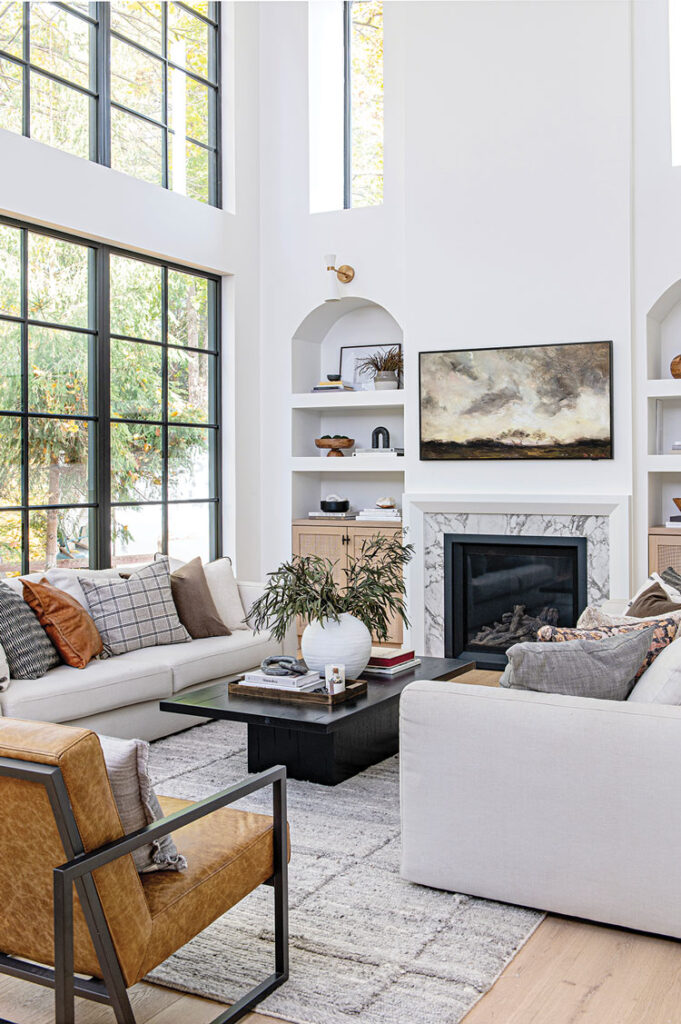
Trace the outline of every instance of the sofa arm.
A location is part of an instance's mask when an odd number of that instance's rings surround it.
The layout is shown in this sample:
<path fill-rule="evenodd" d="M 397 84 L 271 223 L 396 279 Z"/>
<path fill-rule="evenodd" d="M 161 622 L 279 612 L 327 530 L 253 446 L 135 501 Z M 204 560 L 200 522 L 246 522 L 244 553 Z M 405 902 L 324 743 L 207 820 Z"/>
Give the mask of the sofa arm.
<path fill-rule="evenodd" d="M 264 592 L 265 584 L 261 582 L 245 581 L 238 581 L 237 585 L 246 616 L 248 616 L 254 603 Z M 282 653 L 286 655 L 296 656 L 298 649 L 298 640 L 295 625 L 291 625 L 281 645 Z"/>
<path fill-rule="evenodd" d="M 402 874 L 409 880 L 440 888 L 674 936 L 681 937 L 681 810 L 678 794 L 681 771 L 681 707 L 597 700 L 447 682 L 417 682 L 404 689 L 400 706 L 400 770 L 402 833 Z"/>

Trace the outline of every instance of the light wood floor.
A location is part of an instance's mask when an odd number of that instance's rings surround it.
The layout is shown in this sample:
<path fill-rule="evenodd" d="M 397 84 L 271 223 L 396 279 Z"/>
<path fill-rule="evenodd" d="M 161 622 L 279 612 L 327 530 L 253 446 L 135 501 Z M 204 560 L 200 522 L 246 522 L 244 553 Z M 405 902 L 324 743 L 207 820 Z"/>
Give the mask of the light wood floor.
<path fill-rule="evenodd" d="M 548 915 L 491 989 L 469 1013 L 462 1024 L 679 1024 L 681 1020 L 681 943 Z M 208 1024 L 220 1010 L 220 1004 L 141 982 L 130 993 L 138 1024 Z M 51 991 L 0 975 L 0 1024 L 3 1018 L 22 1024 L 53 1024 Z M 77 1024 L 114 1024 L 113 1012 L 108 1008 L 77 999 Z M 486 685 L 497 685 L 498 673 L 478 670 L 456 680 Z M 273 1018 L 255 1013 L 243 1019 L 250 1024 L 283 1024 Z"/>

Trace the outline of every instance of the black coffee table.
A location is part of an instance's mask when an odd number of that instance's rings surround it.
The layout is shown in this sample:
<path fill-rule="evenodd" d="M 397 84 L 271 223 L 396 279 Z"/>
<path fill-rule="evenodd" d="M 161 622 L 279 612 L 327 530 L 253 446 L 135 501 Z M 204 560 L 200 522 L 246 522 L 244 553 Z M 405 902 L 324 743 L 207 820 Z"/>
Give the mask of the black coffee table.
<path fill-rule="evenodd" d="M 367 694 L 334 707 L 295 703 L 229 694 L 226 682 L 217 682 L 188 694 L 159 702 L 161 710 L 190 716 L 246 722 L 248 726 L 248 771 L 257 772 L 278 764 L 285 764 L 290 777 L 330 785 L 334 785 L 398 752 L 399 699 L 403 689 L 415 679 L 448 680 L 475 668 L 475 661 L 423 657 L 419 666 L 389 681 L 369 681 Z"/>

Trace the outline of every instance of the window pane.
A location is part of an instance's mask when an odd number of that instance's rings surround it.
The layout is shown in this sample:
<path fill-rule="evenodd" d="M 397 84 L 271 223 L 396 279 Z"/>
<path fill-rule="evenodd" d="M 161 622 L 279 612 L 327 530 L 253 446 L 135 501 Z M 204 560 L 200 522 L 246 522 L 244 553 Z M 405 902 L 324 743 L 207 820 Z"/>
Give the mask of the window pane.
<path fill-rule="evenodd" d="M 89 510 L 81 508 L 67 509 L 31 511 L 29 518 L 29 572 L 39 572 L 58 566 L 62 568 L 81 569 L 89 567 L 88 535 L 89 531 Z"/>
<path fill-rule="evenodd" d="M 112 255 L 110 263 L 111 323 L 111 333 L 157 341 L 162 341 L 162 268 L 154 264 L 134 259 Z"/>
<path fill-rule="evenodd" d="M 162 550 L 162 506 L 147 506 L 133 507 L 119 507 L 112 509 L 111 518 L 112 548 L 112 566 L 130 563 L 143 563 L 153 560 L 155 553 Z"/>
<path fill-rule="evenodd" d="M 206 279 L 189 274 L 170 270 L 168 274 L 168 341 L 172 344 L 200 348 L 214 347 L 214 343 L 209 337 L 209 321 L 208 312 L 210 295 L 210 309 L 214 306 L 214 283 Z"/>
<path fill-rule="evenodd" d="M 213 518 L 215 506 L 209 503 L 203 504 L 188 504 L 168 505 L 168 553 L 173 558 L 188 561 L 198 556 L 205 562 L 210 561 L 210 544 L 211 522 Z"/>
<path fill-rule="evenodd" d="M 211 454 L 214 438 L 214 431 L 197 428 L 169 427 L 168 432 L 168 497 L 172 499 L 184 499 L 212 497 L 210 474 Z"/>
<path fill-rule="evenodd" d="M 131 424 L 111 423 L 111 437 L 112 501 L 147 501 L 160 499 L 162 483 L 162 439 L 160 427 L 148 426 L 141 424 Z"/>
<path fill-rule="evenodd" d="M 22 90 L 23 86 L 23 71 L 21 67 L 8 60 L 0 59 L 0 127 L 19 134 L 23 132 L 23 122 L 22 118 L 23 104 Z"/>
<path fill-rule="evenodd" d="M 54 504 L 77 504 L 91 500 L 88 487 L 88 473 L 89 425 L 79 420 L 41 419 L 31 418 L 28 422 L 29 460 L 29 503 L 33 505 Z"/>
<path fill-rule="evenodd" d="M 20 246 L 20 230 L 4 225 L 0 225 L 0 311 L 18 317 L 21 313 L 21 269 Z"/>
<path fill-rule="evenodd" d="M 163 139 L 164 129 L 115 108 L 111 108 L 111 164 L 113 168 L 153 184 L 163 185 Z"/>
<path fill-rule="evenodd" d="M 0 49 L 5 51 L 15 56 L 21 57 L 23 53 L 23 4 L 19 2 L 6 2 L 0 8 Z"/>
<path fill-rule="evenodd" d="M 111 43 L 111 93 L 113 101 L 160 121 L 163 117 L 163 66 L 162 62 L 113 37 Z"/>
<path fill-rule="evenodd" d="M 42 413 L 81 415 L 88 413 L 88 362 L 89 336 L 77 333 L 30 326 L 29 332 L 28 372 L 29 411 Z"/>
<path fill-rule="evenodd" d="M 162 350 L 160 346 L 124 341 L 111 338 L 111 413 L 113 417 L 160 420 L 162 416 Z"/>
<path fill-rule="evenodd" d="M 381 0 L 356 0 L 351 6 L 351 143 L 352 147 L 351 164 L 351 205 L 355 208 L 383 203 L 383 5 Z"/>
<path fill-rule="evenodd" d="M 0 416 L 0 506 L 15 506 L 21 504 L 21 423 L 19 417 Z"/>
<path fill-rule="evenodd" d="M 0 365 L 2 369 L 0 376 L 0 410 L 19 411 L 21 407 L 21 330 L 19 325 L 5 321 L 0 321 Z"/>
<path fill-rule="evenodd" d="M 175 4 L 169 4 L 168 31 L 168 57 L 174 63 L 191 70 L 205 78 L 209 78 L 209 34 L 214 30 L 200 19 Z"/>
<path fill-rule="evenodd" d="M 178 135 L 183 137 L 187 136 L 207 145 L 215 145 L 215 138 L 213 109 L 215 93 L 213 89 L 198 82 L 183 72 L 172 68 L 169 75 L 169 127 Z"/>
<path fill-rule="evenodd" d="M 28 318 L 79 327 L 90 327 L 89 292 L 89 263 L 91 249 L 46 235 L 42 235 L 31 232 L 28 236 Z"/>
<path fill-rule="evenodd" d="M 171 190 L 202 202 L 210 202 L 210 168 L 213 156 L 212 152 L 194 144 L 175 134 L 170 134 L 169 139 L 169 178 Z"/>
<path fill-rule="evenodd" d="M 40 74 L 31 72 L 31 137 L 38 141 L 86 159 L 90 156 L 90 131 L 89 127 L 94 108 L 94 100 L 76 90 L 49 79 Z"/>
<path fill-rule="evenodd" d="M 20 575 L 22 567 L 21 562 L 22 538 L 22 521 L 21 514 L 17 512 L 0 512 L 0 577 L 10 577 Z"/>
<path fill-rule="evenodd" d="M 195 352 L 176 349 L 168 349 L 168 414 L 171 421 L 206 423 L 214 419 L 214 412 L 210 404 L 211 384 L 210 376 L 215 357 L 201 355 Z"/>
<path fill-rule="evenodd" d="M 86 22 L 51 3 L 32 3 L 30 11 L 30 49 L 31 63 L 86 88 L 92 88 L 90 61 L 90 40 L 91 32 L 94 43 L 94 29 Z"/>
<path fill-rule="evenodd" d="M 163 42 L 161 14 L 162 4 L 150 2 L 134 2 L 134 0 L 115 0 L 110 5 L 112 30 L 120 33 L 144 46 L 148 49 L 162 54 Z"/>

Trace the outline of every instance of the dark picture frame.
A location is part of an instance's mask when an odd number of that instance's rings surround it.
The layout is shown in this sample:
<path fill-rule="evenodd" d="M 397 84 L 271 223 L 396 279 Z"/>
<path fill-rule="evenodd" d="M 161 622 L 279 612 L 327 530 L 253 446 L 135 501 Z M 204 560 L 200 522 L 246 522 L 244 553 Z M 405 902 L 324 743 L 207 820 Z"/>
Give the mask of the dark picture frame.
<path fill-rule="evenodd" d="M 340 346 L 339 371 L 342 380 L 354 385 L 356 390 L 373 390 L 373 384 L 371 378 L 366 375 L 362 375 L 363 379 L 359 379 L 355 372 L 354 364 L 357 358 L 363 358 L 381 350 L 399 349 L 402 353 L 402 344 L 398 342 L 348 346 Z M 398 381 L 398 389 L 403 386 L 401 374 Z"/>
<path fill-rule="evenodd" d="M 420 461 L 463 460 L 605 460 L 614 458 L 613 430 L 612 341 L 550 343 L 538 345 L 428 351 L 419 353 L 419 417 Z"/>

